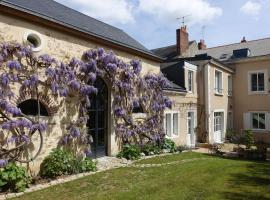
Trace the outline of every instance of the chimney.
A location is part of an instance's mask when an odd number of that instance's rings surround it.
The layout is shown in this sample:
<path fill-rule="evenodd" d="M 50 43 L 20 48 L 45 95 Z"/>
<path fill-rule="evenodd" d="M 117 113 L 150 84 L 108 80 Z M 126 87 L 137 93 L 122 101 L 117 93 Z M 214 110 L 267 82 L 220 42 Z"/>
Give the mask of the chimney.
<path fill-rule="evenodd" d="M 184 51 L 185 53 L 187 49 L 188 51 L 189 45 L 189 36 L 187 31 L 187 27 L 186 26 L 182 26 L 181 28 L 176 30 L 177 36 L 177 55 L 179 56 L 183 55 Z"/>
<path fill-rule="evenodd" d="M 206 50 L 206 45 L 204 40 L 200 40 L 200 42 L 198 44 L 198 49 L 201 50 Z"/>
<path fill-rule="evenodd" d="M 243 43 L 247 42 L 245 37 L 243 37 L 241 41 L 241 43 Z"/>

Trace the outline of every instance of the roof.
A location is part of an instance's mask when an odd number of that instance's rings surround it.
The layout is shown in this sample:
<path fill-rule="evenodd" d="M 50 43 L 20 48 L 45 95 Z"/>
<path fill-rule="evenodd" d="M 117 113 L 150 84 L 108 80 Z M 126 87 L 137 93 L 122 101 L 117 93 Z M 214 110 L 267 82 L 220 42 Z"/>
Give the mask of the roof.
<path fill-rule="evenodd" d="M 168 80 L 168 86 L 162 89 L 165 90 L 172 91 L 186 93 L 187 91 L 182 87 L 178 85 L 173 82 Z"/>
<path fill-rule="evenodd" d="M 157 58 L 162 59 L 156 55 L 145 47 L 122 30 L 110 25 L 88 16 L 65 6 L 52 0 L 0 0 L 0 4 L 14 9 L 34 15 L 39 17 L 65 26 L 76 30 L 81 31 L 93 36 L 98 37 L 117 44 L 139 51 Z"/>
<path fill-rule="evenodd" d="M 238 43 L 221 46 L 213 47 L 214 48 L 209 48 L 205 50 L 200 50 L 199 49 L 198 54 L 202 54 L 206 53 L 211 56 L 221 61 L 223 61 L 232 60 L 231 56 L 232 56 L 234 50 L 249 48 L 251 55 L 250 53 L 249 57 L 253 57 L 262 56 L 270 54 L 270 38 L 263 38 L 265 39 L 261 39 L 249 41 L 242 43 Z M 225 58 L 221 59 L 222 54 Z"/>
<path fill-rule="evenodd" d="M 234 58 L 232 57 L 233 53 L 234 50 L 245 49 L 246 49 L 250 50 L 250 54 L 247 58 L 270 55 L 270 38 L 262 38 L 264 39 L 253 40 L 242 43 L 237 43 L 220 46 L 209 48 L 205 50 L 197 50 L 196 55 L 200 55 L 205 54 L 212 57 L 221 62 L 225 62 L 239 60 L 239 58 Z M 176 45 L 172 45 L 164 47 L 160 48 L 151 50 L 158 55 L 161 56 L 170 60 L 177 57 L 176 50 Z M 192 45 L 194 41 L 190 41 L 188 45 Z"/>
<path fill-rule="evenodd" d="M 174 58 L 178 56 L 177 53 L 176 45 L 172 45 L 168 46 L 155 49 L 150 50 L 155 53 L 155 54 L 164 58 L 170 59 Z M 196 43 L 196 41 L 190 41 L 189 44 L 190 47 L 193 43 Z"/>

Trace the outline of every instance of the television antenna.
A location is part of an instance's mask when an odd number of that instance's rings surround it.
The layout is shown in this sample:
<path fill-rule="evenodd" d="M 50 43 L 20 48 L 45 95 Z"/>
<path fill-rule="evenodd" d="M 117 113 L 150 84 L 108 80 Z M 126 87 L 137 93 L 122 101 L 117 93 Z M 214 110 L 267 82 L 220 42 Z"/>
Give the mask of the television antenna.
<path fill-rule="evenodd" d="M 183 27 L 184 27 L 186 22 L 186 18 L 192 16 L 191 14 L 183 16 L 177 18 L 177 20 L 182 20 L 182 22 L 181 22 Z"/>
<path fill-rule="evenodd" d="M 206 26 L 204 24 L 202 27 L 202 39 L 205 40 L 205 32 Z"/>

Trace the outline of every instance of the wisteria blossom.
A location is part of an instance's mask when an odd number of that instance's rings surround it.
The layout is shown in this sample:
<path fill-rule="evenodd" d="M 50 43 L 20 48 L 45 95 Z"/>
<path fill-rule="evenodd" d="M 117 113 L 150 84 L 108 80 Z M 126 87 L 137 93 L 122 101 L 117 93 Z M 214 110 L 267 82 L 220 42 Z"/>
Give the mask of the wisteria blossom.
<path fill-rule="evenodd" d="M 0 68 L 6 67 L 6 70 L 2 71 L 0 75 L 0 112 L 8 116 L 7 120 L 1 124 L 1 129 L 6 131 L 19 130 L 19 135 L 10 135 L 6 142 L 23 141 L 27 144 L 30 139 L 26 130 L 32 131 L 37 130 L 42 132 L 46 130 L 47 125 L 38 121 L 36 122 L 24 118 L 20 109 L 15 106 L 12 102 L 14 95 L 11 88 L 11 83 L 17 83 L 21 85 L 20 92 L 29 90 L 38 92 L 39 87 L 46 88 L 54 98 L 65 99 L 71 97 L 77 97 L 76 105 L 79 111 L 77 119 L 70 121 L 65 133 L 59 142 L 64 146 L 72 142 L 79 142 L 84 144 L 85 148 L 84 152 L 87 156 L 91 156 L 91 139 L 87 136 L 86 125 L 88 118 L 88 109 L 91 105 L 91 97 L 98 93 L 95 83 L 97 77 L 104 79 L 108 82 L 113 96 L 114 125 L 117 136 L 121 139 L 123 143 L 133 143 L 144 144 L 144 142 L 149 142 L 159 143 L 164 139 L 163 120 L 163 112 L 166 107 L 170 108 L 172 104 L 171 100 L 163 94 L 163 89 L 167 84 L 166 78 L 161 74 L 148 74 L 144 76 L 141 75 L 142 65 L 139 60 L 133 60 L 129 62 L 125 62 L 117 57 L 113 52 L 106 52 L 103 48 L 90 50 L 83 53 L 82 58 L 72 58 L 68 63 L 60 62 L 46 54 L 35 57 L 30 47 L 26 47 L 19 44 L 4 44 L 0 45 Z M 141 106 L 146 115 L 145 121 L 137 121 L 133 119 L 133 109 Z M 5 165 L 7 160 L 0 158 L 0 167 Z M 40 72 L 43 72 L 41 81 Z"/>

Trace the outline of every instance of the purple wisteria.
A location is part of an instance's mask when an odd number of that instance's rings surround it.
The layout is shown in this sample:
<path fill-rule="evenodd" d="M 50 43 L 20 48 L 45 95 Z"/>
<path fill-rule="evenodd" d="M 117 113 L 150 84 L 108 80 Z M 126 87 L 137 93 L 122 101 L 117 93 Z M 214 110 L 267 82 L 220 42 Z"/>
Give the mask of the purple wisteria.
<path fill-rule="evenodd" d="M 96 95 L 98 91 L 94 84 L 98 76 L 108 82 L 113 96 L 113 107 L 115 130 L 118 137 L 125 143 L 137 143 L 142 144 L 149 141 L 158 143 L 164 139 L 163 120 L 163 112 L 166 107 L 171 107 L 172 103 L 169 98 L 164 95 L 162 89 L 166 87 L 167 81 L 165 77 L 161 74 L 148 74 L 144 76 L 141 75 L 142 65 L 139 60 L 133 60 L 129 62 L 125 62 L 117 57 L 113 52 L 106 52 L 101 48 L 84 52 L 81 59 L 73 58 L 68 63 L 60 62 L 46 54 L 37 57 L 32 53 L 31 48 L 16 44 L 0 44 L 0 70 L 4 68 L 0 75 L 0 112 L 8 116 L 7 120 L 1 124 L 1 129 L 7 132 L 14 130 L 21 132 L 17 135 L 9 136 L 6 141 L 24 141 L 27 143 L 30 139 L 26 132 L 35 130 L 46 131 L 46 124 L 31 121 L 22 117 L 21 110 L 13 104 L 14 94 L 11 85 L 14 83 L 20 85 L 19 92 L 22 93 L 26 91 L 45 91 L 54 98 L 57 98 L 73 105 L 78 111 L 77 119 L 72 119 L 66 127 L 66 132 L 61 139 L 60 143 L 64 145 L 77 142 L 85 146 L 84 152 L 88 157 L 91 153 L 90 146 L 91 140 L 88 136 L 86 125 L 89 118 L 88 113 L 88 109 L 91 105 L 91 97 Z M 133 120 L 133 108 L 143 108 L 146 118 L 142 121 Z M 76 99 L 70 102 L 64 100 L 70 98 Z M 0 165 L 4 165 L 4 161 L 2 158 Z"/>

